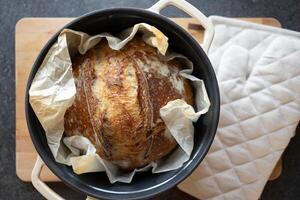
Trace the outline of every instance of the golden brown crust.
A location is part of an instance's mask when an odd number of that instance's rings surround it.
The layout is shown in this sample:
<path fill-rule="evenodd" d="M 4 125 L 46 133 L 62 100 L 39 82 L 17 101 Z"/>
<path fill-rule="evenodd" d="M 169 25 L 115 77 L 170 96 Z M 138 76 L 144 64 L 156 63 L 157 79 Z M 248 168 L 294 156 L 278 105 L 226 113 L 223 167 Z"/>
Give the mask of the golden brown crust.
<path fill-rule="evenodd" d="M 90 50 L 83 56 L 76 57 L 73 63 L 73 73 L 77 90 L 75 99 L 73 104 L 67 111 L 65 115 L 65 134 L 68 136 L 81 134 L 89 139 L 95 145 L 97 152 L 102 158 L 110 161 L 125 169 L 132 169 L 144 166 L 155 160 L 159 159 L 171 152 L 175 147 L 177 143 L 168 131 L 159 115 L 159 109 L 172 100 L 179 99 L 183 99 L 192 105 L 193 101 L 192 89 L 188 81 L 179 76 L 180 64 L 175 60 L 165 62 L 158 55 L 156 49 L 147 45 L 139 38 L 135 38 L 119 51 L 111 50 L 105 40 L 98 45 Z"/>

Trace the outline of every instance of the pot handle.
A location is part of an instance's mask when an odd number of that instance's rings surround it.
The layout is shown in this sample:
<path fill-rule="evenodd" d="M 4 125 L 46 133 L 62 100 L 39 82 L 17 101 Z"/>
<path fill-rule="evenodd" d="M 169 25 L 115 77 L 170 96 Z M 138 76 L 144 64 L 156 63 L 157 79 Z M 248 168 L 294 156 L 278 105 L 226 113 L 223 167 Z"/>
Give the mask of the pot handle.
<path fill-rule="evenodd" d="M 196 8 L 185 0 L 160 0 L 152 6 L 148 10 L 158 14 L 164 8 L 170 5 L 174 6 L 179 9 L 185 12 L 200 22 L 200 23 L 204 28 L 205 29 L 202 47 L 206 53 L 207 53 L 213 39 L 214 35 L 214 28 L 212 23 L 210 19 L 206 17 L 203 13 Z"/>
<path fill-rule="evenodd" d="M 64 198 L 63 198 L 46 185 L 40 178 L 41 171 L 44 165 L 44 163 L 40 157 L 39 155 L 37 158 L 31 174 L 31 181 L 33 185 L 39 193 L 49 200 L 64 200 Z"/>
<path fill-rule="evenodd" d="M 41 171 L 44 165 L 44 163 L 40 156 L 37 156 L 37 158 L 31 174 L 31 181 L 36 190 L 43 196 L 47 199 L 50 200 L 64 200 L 64 198 L 62 197 L 46 185 L 40 178 Z M 87 196 L 86 200 L 95 200 L 94 198 L 88 197 Z"/>

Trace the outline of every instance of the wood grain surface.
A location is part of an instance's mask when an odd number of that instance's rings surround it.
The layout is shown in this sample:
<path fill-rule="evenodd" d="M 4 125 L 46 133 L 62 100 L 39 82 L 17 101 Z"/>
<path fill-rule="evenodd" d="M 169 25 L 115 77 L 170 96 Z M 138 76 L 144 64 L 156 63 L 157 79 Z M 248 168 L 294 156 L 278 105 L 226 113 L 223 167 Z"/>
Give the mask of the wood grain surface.
<path fill-rule="evenodd" d="M 71 18 L 22 18 L 16 25 L 15 39 L 16 71 L 16 129 L 16 173 L 19 178 L 24 181 L 30 181 L 31 173 L 37 154 L 30 138 L 26 124 L 24 104 L 25 90 L 28 76 L 32 66 L 39 52 L 53 34 L 54 34 L 67 23 L 73 19 Z M 189 18 L 173 18 L 173 20 L 191 33 L 198 42 L 202 42 L 203 32 L 199 26 L 187 28 L 189 23 L 197 24 L 196 20 Z M 280 23 L 275 19 L 271 18 L 239 18 L 239 19 L 256 23 L 278 27 L 281 27 Z M 53 175 L 51 171 L 46 167 L 42 170 L 41 179 L 48 182 L 59 181 L 57 177 Z M 273 179 L 279 176 L 281 172 L 281 164 L 278 164 L 278 167 L 276 167 L 272 176 Z"/>

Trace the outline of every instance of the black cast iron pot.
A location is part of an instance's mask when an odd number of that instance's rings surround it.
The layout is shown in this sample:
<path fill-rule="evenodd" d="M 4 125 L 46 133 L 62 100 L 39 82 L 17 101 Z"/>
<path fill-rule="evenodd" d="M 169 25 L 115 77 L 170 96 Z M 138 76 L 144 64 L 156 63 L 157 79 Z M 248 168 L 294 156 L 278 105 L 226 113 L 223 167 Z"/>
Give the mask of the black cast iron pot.
<path fill-rule="evenodd" d="M 85 32 L 91 35 L 107 32 L 115 33 L 132 26 L 137 23 L 143 22 L 154 26 L 163 32 L 169 39 L 170 48 L 177 52 L 182 54 L 189 58 L 194 64 L 194 68 L 193 75 L 201 79 L 205 82 L 206 88 L 211 104 L 209 111 L 200 117 L 196 124 L 194 122 L 195 132 L 194 141 L 195 143 L 191 158 L 179 169 L 163 173 L 153 174 L 150 172 L 145 172 L 137 173 L 130 184 L 120 183 L 111 184 L 107 178 L 105 173 L 92 173 L 80 175 L 76 175 L 70 167 L 57 163 L 54 158 L 48 146 L 44 131 L 29 103 L 29 90 L 33 79 L 46 54 L 50 48 L 56 41 L 60 31 L 53 36 L 41 51 L 34 64 L 27 83 L 25 104 L 27 124 L 33 143 L 39 155 L 50 170 L 66 184 L 72 188 L 80 191 L 90 196 L 102 199 L 136 199 L 149 198 L 167 190 L 175 186 L 186 178 L 199 164 L 205 156 L 214 138 L 218 123 L 220 106 L 218 86 L 214 71 L 208 58 L 205 52 L 200 46 L 192 37 L 192 36 L 172 21 L 158 13 L 161 8 L 171 4 L 185 11 L 189 14 L 199 19 L 199 11 L 183 0 L 162 0 L 151 8 L 152 11 L 133 8 L 118 8 L 102 10 L 98 10 L 80 17 L 67 24 L 64 28 Z M 207 22 L 203 21 L 204 14 L 200 19 L 205 28 L 209 28 Z M 209 42 L 206 43 L 205 49 L 209 46 Z M 206 41 L 211 39 L 206 37 Z"/>

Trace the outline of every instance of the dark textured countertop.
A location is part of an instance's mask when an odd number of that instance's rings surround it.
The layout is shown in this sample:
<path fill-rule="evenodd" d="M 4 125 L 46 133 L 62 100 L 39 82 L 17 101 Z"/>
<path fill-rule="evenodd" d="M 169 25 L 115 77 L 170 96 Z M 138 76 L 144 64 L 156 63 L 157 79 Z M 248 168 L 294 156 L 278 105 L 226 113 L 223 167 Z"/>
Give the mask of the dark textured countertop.
<path fill-rule="evenodd" d="M 154 4 L 157 0 L 88 0 L 84 1 L 72 0 L 55 0 L 51 1 L 43 0 L 22 1 L 12 0 L 10 1 L 0 0 L 0 103 L 0 199 L 43 199 L 43 197 L 34 189 L 30 183 L 25 183 L 18 179 L 15 173 L 15 43 L 15 25 L 18 20 L 24 17 L 75 17 L 96 9 L 101 9 L 115 7 L 134 7 L 147 8 Z M 300 31 L 300 0 L 239 0 L 190 0 L 188 1 L 201 10 L 207 15 L 219 15 L 231 17 L 274 17 L 280 21 L 283 27 L 298 31 Z M 265 200 L 285 199 L 292 200 L 300 199 L 300 135 L 298 134 L 291 142 L 283 156 L 283 172 L 279 179 L 268 183 L 261 198 Z M 51 183 L 51 187 L 68 199 L 83 199 L 83 195 L 72 191 L 61 183 Z M 158 199 L 191 199 L 175 189 L 170 192 L 161 195 Z M 168 8 L 162 13 L 171 16 L 184 16 L 174 8 Z"/>

